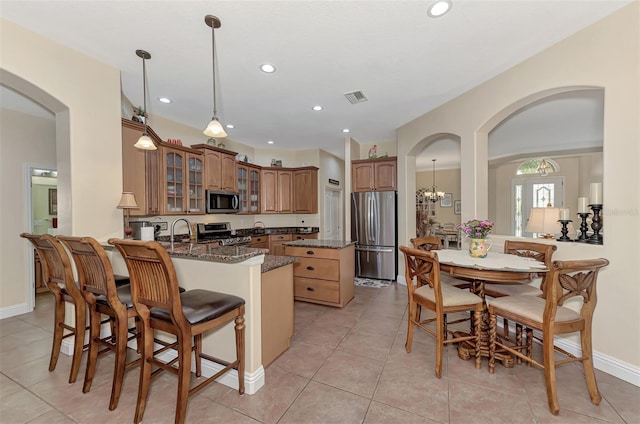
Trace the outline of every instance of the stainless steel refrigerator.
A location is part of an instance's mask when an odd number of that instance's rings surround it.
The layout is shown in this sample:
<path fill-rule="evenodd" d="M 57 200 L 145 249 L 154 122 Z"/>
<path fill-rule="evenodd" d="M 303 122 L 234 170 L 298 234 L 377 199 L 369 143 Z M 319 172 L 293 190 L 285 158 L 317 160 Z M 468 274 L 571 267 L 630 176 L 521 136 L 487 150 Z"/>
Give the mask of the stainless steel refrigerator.
<path fill-rule="evenodd" d="M 351 200 L 351 233 L 352 240 L 356 241 L 356 276 L 378 279 L 395 280 L 397 275 L 397 193 L 393 191 L 381 191 L 379 192 L 368 192 L 352 193 Z"/>

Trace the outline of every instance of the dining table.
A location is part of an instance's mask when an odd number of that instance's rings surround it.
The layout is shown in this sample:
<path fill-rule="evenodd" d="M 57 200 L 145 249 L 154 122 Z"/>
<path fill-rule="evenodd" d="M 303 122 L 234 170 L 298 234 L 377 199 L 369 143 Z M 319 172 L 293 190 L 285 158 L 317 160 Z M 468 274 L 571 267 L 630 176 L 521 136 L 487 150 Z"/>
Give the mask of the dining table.
<path fill-rule="evenodd" d="M 484 318 L 480 336 L 477 343 L 471 340 L 463 342 L 458 345 L 458 356 L 462 359 L 467 360 L 475 357 L 476 349 L 480 349 L 480 356 L 489 358 L 488 336 L 488 313 L 484 293 L 484 286 L 486 282 L 493 283 L 512 284 L 516 283 L 525 284 L 549 270 L 545 264 L 532 258 L 495 252 L 490 252 L 483 258 L 471 256 L 467 250 L 446 250 L 437 250 L 437 253 L 441 272 L 449 274 L 453 277 L 463 279 L 471 282 L 470 290 L 483 299 Z M 496 359 L 501 362 L 503 366 L 509 368 L 514 366 L 514 361 L 512 356 L 503 352 L 496 352 Z"/>

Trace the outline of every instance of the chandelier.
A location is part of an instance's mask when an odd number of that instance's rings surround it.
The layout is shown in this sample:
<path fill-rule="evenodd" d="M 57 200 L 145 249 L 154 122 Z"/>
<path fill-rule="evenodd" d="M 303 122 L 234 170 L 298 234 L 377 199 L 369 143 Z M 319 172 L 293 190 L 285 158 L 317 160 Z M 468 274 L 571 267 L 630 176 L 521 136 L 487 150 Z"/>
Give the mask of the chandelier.
<path fill-rule="evenodd" d="M 431 188 L 422 188 L 416 191 L 416 202 L 419 204 L 430 201 L 434 203 L 443 198 L 445 193 L 441 191 L 437 191 L 436 183 L 435 166 L 436 159 L 432 159 L 433 165 L 433 184 Z"/>

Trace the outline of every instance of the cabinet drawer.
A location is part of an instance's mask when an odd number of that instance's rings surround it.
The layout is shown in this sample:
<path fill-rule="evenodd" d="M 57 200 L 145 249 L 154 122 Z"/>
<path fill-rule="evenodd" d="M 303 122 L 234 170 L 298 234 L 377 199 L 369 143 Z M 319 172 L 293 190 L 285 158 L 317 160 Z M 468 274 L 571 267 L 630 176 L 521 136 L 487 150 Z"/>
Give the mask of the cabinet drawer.
<path fill-rule="evenodd" d="M 272 242 L 287 241 L 291 241 L 291 234 L 271 234 L 273 235 L 269 235 L 269 241 Z"/>
<path fill-rule="evenodd" d="M 323 259 L 302 257 L 294 265 L 294 276 L 304 277 L 335 281 L 339 280 L 339 261 Z"/>
<path fill-rule="evenodd" d="M 293 246 L 286 246 L 286 254 L 289 256 L 296 256 L 302 258 L 310 258 L 333 259 L 339 259 L 340 255 L 340 249 L 322 248 L 301 247 Z"/>
<path fill-rule="evenodd" d="M 340 299 L 339 283 L 320 280 L 316 280 L 302 277 L 294 277 L 294 296 L 296 297 L 308 299 L 324 301 L 328 302 L 339 303 Z"/>
<path fill-rule="evenodd" d="M 251 239 L 251 244 L 266 243 L 268 243 L 268 236 L 252 236 Z"/>
<path fill-rule="evenodd" d="M 313 233 L 315 234 L 294 234 L 292 235 L 292 239 L 293 241 L 297 240 L 316 239 L 317 239 L 317 233 Z"/>

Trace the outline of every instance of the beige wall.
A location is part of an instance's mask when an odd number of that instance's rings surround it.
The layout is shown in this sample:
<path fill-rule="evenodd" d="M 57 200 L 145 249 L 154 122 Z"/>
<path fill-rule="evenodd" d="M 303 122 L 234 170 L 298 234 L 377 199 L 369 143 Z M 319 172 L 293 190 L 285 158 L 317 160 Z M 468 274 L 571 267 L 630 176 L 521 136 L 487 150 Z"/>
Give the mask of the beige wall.
<path fill-rule="evenodd" d="M 615 360 L 619 371 L 627 364 L 636 381 L 640 364 L 640 246 L 636 243 L 627 243 L 629 235 L 640 228 L 640 190 L 636 187 L 640 177 L 638 165 L 640 158 L 639 98 L 640 52 L 639 39 L 640 3 L 635 2 L 601 21 L 581 31 L 496 77 L 398 129 L 399 182 L 400 204 L 406 205 L 405 211 L 413 211 L 415 184 L 415 156 L 429 140 L 442 133 L 451 133 L 461 137 L 462 220 L 488 217 L 488 201 L 487 134 L 498 123 L 523 106 L 548 95 L 563 91 L 568 87 L 596 87 L 604 89 L 604 138 L 603 167 L 605 242 L 603 246 L 584 245 L 577 243 L 558 243 L 557 259 L 604 257 L 612 262 L 601 274 L 594 326 L 594 347 L 597 352 L 596 364 L 602 367 Z M 415 214 L 407 213 L 400 216 L 399 244 L 406 244 L 415 230 Z"/>
<path fill-rule="evenodd" d="M 30 180 L 27 176 L 27 164 L 55 170 L 56 164 L 55 122 L 50 119 L 45 119 L 6 109 L 0 109 L 0 202 L 3 206 L 0 210 L 0 308 L 10 308 L 6 314 L 1 312 L 0 317 L 10 313 L 11 308 L 26 307 L 31 276 L 25 271 L 30 269 L 31 251 L 27 242 L 18 236 L 29 229 L 28 212 L 24 207 L 26 201 L 25 197 Z"/>

